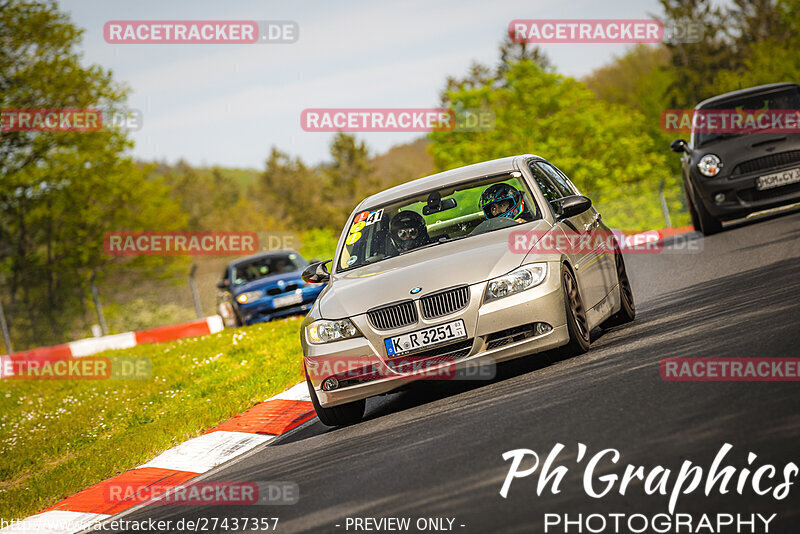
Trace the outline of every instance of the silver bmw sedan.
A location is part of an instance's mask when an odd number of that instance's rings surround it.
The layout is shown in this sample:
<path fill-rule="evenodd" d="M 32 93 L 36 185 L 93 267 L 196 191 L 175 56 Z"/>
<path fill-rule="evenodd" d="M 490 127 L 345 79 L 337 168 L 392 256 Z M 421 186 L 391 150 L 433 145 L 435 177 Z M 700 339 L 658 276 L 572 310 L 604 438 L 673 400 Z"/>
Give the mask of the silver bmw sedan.
<path fill-rule="evenodd" d="M 563 172 L 539 156 L 521 155 L 466 166 L 408 182 L 366 198 L 355 208 L 342 232 L 334 259 L 310 265 L 302 275 L 307 282 L 329 282 L 303 322 L 301 336 L 307 383 L 319 419 L 328 426 L 352 424 L 363 418 L 366 398 L 391 391 L 415 380 L 455 379 L 466 369 L 493 367 L 497 362 L 553 350 L 575 355 L 589 349 L 591 330 L 600 325 L 615 325 L 634 320 L 634 300 L 618 242 L 588 198 L 582 195 Z"/>

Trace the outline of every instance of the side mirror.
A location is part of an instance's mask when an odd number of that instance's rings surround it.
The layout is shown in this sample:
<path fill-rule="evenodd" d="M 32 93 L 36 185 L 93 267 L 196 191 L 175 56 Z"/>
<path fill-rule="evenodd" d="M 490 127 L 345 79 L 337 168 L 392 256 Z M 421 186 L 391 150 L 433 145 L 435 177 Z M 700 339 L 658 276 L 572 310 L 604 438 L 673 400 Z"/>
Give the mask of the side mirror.
<path fill-rule="evenodd" d="M 216 285 L 218 289 L 228 289 L 229 285 L 229 281 L 227 279 L 223 279 L 223 280 L 218 281 Z"/>
<path fill-rule="evenodd" d="M 302 280 L 308 283 L 319 283 L 326 282 L 330 279 L 330 275 L 325 266 L 325 265 L 333 260 L 314 262 L 304 269 L 301 275 Z"/>
<path fill-rule="evenodd" d="M 556 212 L 557 222 L 574 216 L 584 212 L 591 208 L 592 204 L 590 199 L 581 195 L 571 195 L 552 202 Z"/>
<path fill-rule="evenodd" d="M 671 151 L 678 153 L 689 153 L 690 151 L 689 147 L 686 141 L 682 139 L 677 139 L 670 144 Z"/>

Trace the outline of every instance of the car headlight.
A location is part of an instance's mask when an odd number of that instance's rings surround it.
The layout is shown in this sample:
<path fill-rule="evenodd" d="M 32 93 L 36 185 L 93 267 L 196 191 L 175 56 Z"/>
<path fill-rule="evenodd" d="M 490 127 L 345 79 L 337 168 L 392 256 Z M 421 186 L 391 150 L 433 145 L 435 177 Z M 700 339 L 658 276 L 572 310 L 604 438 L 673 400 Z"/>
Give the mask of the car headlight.
<path fill-rule="evenodd" d="M 486 302 L 512 295 L 536 286 L 543 282 L 547 273 L 547 263 L 533 263 L 519 268 L 505 275 L 496 278 L 489 281 L 487 285 L 484 300 Z"/>
<path fill-rule="evenodd" d="M 247 292 L 241 294 L 236 297 L 238 303 L 243 304 L 259 299 L 263 296 L 261 291 L 251 291 Z"/>
<path fill-rule="evenodd" d="M 324 320 L 320 320 L 316 321 L 307 327 L 308 339 L 315 344 L 320 344 L 357 337 L 362 335 L 350 319 L 343 319 L 334 321 Z"/>
<path fill-rule="evenodd" d="M 716 176 L 719 172 L 722 165 L 720 158 L 714 154 L 707 154 L 701 158 L 697 165 L 698 168 L 702 174 L 708 177 Z"/>

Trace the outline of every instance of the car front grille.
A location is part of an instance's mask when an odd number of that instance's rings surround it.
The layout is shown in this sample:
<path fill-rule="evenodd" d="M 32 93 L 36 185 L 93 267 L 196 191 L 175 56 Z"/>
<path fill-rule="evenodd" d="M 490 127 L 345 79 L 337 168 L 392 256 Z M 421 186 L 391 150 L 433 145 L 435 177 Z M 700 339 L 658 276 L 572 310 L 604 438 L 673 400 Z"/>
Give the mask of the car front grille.
<path fill-rule="evenodd" d="M 300 286 L 296 283 L 291 283 L 282 287 L 280 286 L 270 288 L 266 290 L 266 294 L 270 296 L 276 296 L 285 293 L 293 292 L 297 290 Z"/>
<path fill-rule="evenodd" d="M 393 370 L 401 373 L 418 371 L 422 372 L 428 369 L 466 357 L 472 349 L 474 340 L 470 339 L 409 355 L 390 359 L 385 362 Z M 374 364 L 349 370 L 333 376 L 339 381 L 339 389 L 395 376 L 382 371 L 380 365 Z"/>
<path fill-rule="evenodd" d="M 375 328 L 381 330 L 388 330 L 410 325 L 416 323 L 418 319 L 416 309 L 412 300 L 403 302 L 369 310 L 367 314 L 370 324 Z"/>
<path fill-rule="evenodd" d="M 451 344 L 408 355 L 401 356 L 387 360 L 387 365 L 394 370 L 400 372 L 409 372 L 417 370 L 423 370 L 428 367 L 433 367 L 442 363 L 448 363 L 466 357 L 472 349 L 473 343 L 473 339 L 468 339 L 463 341 Z M 413 364 L 422 360 L 426 360 L 424 367 L 417 367 Z"/>
<path fill-rule="evenodd" d="M 434 294 L 423 297 L 420 300 L 422 314 L 425 319 L 433 319 L 447 315 L 462 309 L 467 306 L 469 299 L 469 286 L 462 286 L 457 288 L 445 290 Z"/>
<path fill-rule="evenodd" d="M 736 166 L 732 172 L 731 177 L 736 177 L 742 175 L 775 168 L 780 167 L 794 163 L 800 162 L 800 150 L 794 150 L 770 155 L 743 162 Z"/>

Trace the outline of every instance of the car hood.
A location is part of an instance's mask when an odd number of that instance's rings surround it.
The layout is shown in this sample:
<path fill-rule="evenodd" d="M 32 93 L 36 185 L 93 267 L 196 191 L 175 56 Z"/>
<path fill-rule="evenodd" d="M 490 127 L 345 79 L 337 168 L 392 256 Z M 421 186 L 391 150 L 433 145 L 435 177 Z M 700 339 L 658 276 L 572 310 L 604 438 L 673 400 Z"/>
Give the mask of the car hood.
<path fill-rule="evenodd" d="M 337 319 L 361 314 L 374 307 L 401 300 L 420 297 L 444 288 L 466 284 L 475 284 L 507 273 L 520 265 L 526 254 L 511 251 L 508 243 L 509 237 L 517 228 L 506 228 L 480 235 L 423 249 L 332 276 L 332 282 L 319 299 L 319 310 L 323 318 Z M 526 231 L 534 230 L 543 231 L 550 229 L 549 223 L 540 220 L 520 228 Z M 423 288 L 417 295 L 411 295 L 410 290 L 416 287 Z"/>
<path fill-rule="evenodd" d="M 728 139 L 724 139 L 704 145 L 695 150 L 692 158 L 695 165 L 703 155 L 710 153 L 718 155 L 725 165 L 724 170 L 731 173 L 740 162 L 789 151 L 798 150 L 800 146 L 800 133 L 783 133 L 757 132 Z"/>
<path fill-rule="evenodd" d="M 301 271 L 292 271 L 294 272 L 285 273 L 278 275 L 267 276 L 251 281 L 239 286 L 235 286 L 231 291 L 236 295 L 246 292 L 260 290 L 276 286 L 280 282 L 298 282 L 301 286 L 305 284 L 300 280 Z"/>

